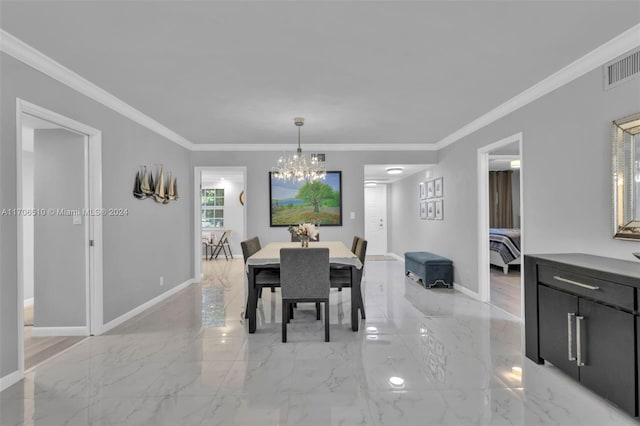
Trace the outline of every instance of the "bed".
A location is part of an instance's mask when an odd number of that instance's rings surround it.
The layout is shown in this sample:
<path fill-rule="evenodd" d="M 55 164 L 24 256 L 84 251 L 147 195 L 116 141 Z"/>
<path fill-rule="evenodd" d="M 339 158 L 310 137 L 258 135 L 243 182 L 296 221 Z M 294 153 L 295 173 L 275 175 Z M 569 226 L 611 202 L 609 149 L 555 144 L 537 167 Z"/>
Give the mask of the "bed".
<path fill-rule="evenodd" d="M 521 265 L 520 238 L 520 229 L 494 228 L 489 228 L 490 257 L 490 264 L 498 266 L 503 268 L 503 272 L 507 275 L 510 265 Z"/>

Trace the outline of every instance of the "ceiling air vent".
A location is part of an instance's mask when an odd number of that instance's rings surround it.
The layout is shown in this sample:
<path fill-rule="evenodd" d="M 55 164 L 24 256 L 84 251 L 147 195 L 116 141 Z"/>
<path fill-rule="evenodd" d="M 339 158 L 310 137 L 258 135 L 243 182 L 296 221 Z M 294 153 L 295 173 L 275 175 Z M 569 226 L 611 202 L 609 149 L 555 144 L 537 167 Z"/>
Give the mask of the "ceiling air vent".
<path fill-rule="evenodd" d="M 636 49 L 635 51 L 620 57 L 608 63 L 604 67 L 604 83 L 605 89 L 611 88 L 636 76 L 640 75 L 640 49 Z"/>
<path fill-rule="evenodd" d="M 316 161 L 319 163 L 325 162 L 325 153 L 312 153 L 311 155 L 311 159 L 314 161 Z"/>

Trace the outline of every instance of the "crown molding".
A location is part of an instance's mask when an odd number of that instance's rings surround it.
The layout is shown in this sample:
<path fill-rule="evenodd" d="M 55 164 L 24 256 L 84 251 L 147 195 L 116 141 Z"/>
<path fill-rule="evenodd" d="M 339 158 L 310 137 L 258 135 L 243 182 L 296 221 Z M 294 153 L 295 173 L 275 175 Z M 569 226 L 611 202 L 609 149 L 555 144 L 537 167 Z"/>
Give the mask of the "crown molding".
<path fill-rule="evenodd" d="M 0 50 L 31 67 L 60 82 L 82 94 L 107 107 L 183 147 L 192 150 L 193 143 L 135 108 L 66 67 L 4 30 L 0 28 Z"/>
<path fill-rule="evenodd" d="M 455 142 L 496 121 L 574 80 L 602 65 L 635 48 L 640 46 L 640 23 L 632 27 L 546 78 L 471 122 L 434 144 L 441 149 Z"/>
<path fill-rule="evenodd" d="M 303 144 L 304 151 L 308 152 L 319 151 L 329 152 L 342 151 L 436 151 L 438 148 L 433 144 L 419 144 L 415 143 L 407 144 L 395 144 L 391 143 L 379 144 L 329 144 Z M 190 149 L 193 151 L 234 151 L 238 152 L 257 151 L 267 152 L 278 151 L 293 151 L 296 144 L 240 144 L 194 144 Z"/>

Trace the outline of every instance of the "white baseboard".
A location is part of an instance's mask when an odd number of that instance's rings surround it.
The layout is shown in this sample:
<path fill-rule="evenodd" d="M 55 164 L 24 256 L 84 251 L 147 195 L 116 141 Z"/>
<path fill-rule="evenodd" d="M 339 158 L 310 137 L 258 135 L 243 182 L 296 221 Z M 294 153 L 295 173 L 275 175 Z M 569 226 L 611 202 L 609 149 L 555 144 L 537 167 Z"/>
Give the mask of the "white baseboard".
<path fill-rule="evenodd" d="M 12 373 L 8 374 L 5 376 L 0 378 L 0 392 L 5 390 L 6 389 L 24 378 L 24 372 L 19 371 L 15 371 Z"/>
<path fill-rule="evenodd" d="M 33 326 L 30 334 L 34 337 L 66 336 L 88 336 L 89 332 L 88 327 L 84 326 L 62 327 L 39 327 Z"/>
<path fill-rule="evenodd" d="M 461 285 L 454 282 L 454 289 L 476 300 L 481 301 L 481 299 L 479 293 L 473 291 Z"/>
<path fill-rule="evenodd" d="M 402 256 L 400 256 L 394 253 L 388 253 L 388 256 L 393 257 L 400 261 L 404 262 L 404 257 Z"/>
<path fill-rule="evenodd" d="M 34 304 L 34 298 L 24 299 L 24 306 L 25 308 L 30 306 Z"/>
<path fill-rule="evenodd" d="M 190 279 L 174 287 L 137 307 L 126 313 L 103 325 L 100 331 L 100 334 L 104 333 L 112 329 L 130 319 L 155 305 L 171 296 L 195 282 L 198 282 L 194 279 Z"/>

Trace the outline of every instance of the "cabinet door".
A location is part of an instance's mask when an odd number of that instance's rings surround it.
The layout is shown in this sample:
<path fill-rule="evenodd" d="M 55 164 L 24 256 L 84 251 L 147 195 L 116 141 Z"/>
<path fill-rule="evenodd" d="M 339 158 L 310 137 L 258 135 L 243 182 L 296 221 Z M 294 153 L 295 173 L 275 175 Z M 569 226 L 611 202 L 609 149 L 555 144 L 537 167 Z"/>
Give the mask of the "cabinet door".
<path fill-rule="evenodd" d="M 580 382 L 603 397 L 611 401 L 632 415 L 636 414 L 635 333 L 633 315 L 610 307 L 581 298 L 579 302 L 580 316 L 584 318 L 580 322 L 581 353 L 585 365 L 580 368 Z"/>
<path fill-rule="evenodd" d="M 539 316 L 539 347 L 540 357 L 549 362 L 577 380 L 579 370 L 575 360 L 569 360 L 569 340 L 568 313 L 578 314 L 578 297 L 545 286 L 539 285 L 538 290 Z M 571 352 L 574 358 L 576 354 L 575 337 L 575 319 L 571 328 L 571 339 L 572 343 Z"/>

